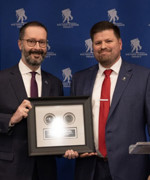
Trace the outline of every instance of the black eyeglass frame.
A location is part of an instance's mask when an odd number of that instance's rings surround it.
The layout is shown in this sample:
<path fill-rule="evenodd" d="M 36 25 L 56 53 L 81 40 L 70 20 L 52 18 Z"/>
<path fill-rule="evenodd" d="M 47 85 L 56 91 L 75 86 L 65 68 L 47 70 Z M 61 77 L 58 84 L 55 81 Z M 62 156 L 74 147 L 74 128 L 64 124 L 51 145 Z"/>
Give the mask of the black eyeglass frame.
<path fill-rule="evenodd" d="M 40 47 L 43 48 L 45 48 L 47 46 L 48 40 L 44 41 L 46 40 L 39 40 L 39 41 L 32 39 L 19 39 L 22 40 L 26 41 L 28 46 L 30 47 L 34 47 L 37 43 L 38 42 Z"/>

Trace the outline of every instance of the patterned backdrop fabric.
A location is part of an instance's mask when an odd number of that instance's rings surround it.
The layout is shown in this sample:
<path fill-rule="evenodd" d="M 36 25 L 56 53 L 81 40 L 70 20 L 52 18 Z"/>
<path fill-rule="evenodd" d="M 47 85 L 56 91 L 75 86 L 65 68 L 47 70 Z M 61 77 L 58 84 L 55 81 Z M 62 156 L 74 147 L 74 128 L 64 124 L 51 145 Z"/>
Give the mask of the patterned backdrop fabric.
<path fill-rule="evenodd" d="M 53 74 L 62 80 L 65 94 L 67 97 L 70 92 L 70 87 L 72 76 L 75 72 L 88 67 L 96 63 L 93 54 L 92 44 L 89 33 L 90 29 L 95 23 L 103 20 L 107 20 L 119 26 L 123 43 L 123 49 L 121 54 L 124 60 L 150 68 L 150 0 L 102 0 L 35 0 L 1 0 L 0 13 L 0 68 L 1 70 L 15 65 L 20 59 L 20 52 L 17 43 L 19 33 L 19 29 L 24 23 L 36 20 L 45 24 L 48 30 L 48 50 L 46 58 L 42 65 L 43 69 Z M 73 180 L 74 167 L 75 161 L 59 158 L 57 161 L 59 173 L 58 180 Z"/>

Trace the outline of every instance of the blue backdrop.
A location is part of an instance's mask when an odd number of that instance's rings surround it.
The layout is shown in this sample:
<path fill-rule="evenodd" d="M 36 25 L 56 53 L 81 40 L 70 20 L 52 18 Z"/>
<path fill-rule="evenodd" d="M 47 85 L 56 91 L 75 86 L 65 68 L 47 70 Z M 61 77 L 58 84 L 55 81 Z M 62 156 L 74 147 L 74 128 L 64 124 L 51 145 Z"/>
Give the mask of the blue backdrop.
<path fill-rule="evenodd" d="M 30 21 L 37 20 L 43 23 L 47 26 L 49 34 L 48 37 L 48 51 L 47 56 L 42 66 L 44 70 L 52 73 L 62 80 L 64 88 L 65 95 L 69 96 L 71 78 L 73 73 L 77 71 L 90 66 L 96 63 L 96 61 L 93 56 L 89 32 L 92 25 L 101 20 L 108 20 L 114 23 L 120 27 L 123 44 L 122 57 L 127 61 L 147 67 L 150 67 L 150 10 L 150 1 L 148 0 L 97 0 L 30 0 L 1 0 L 0 13 L 0 70 L 15 65 L 20 60 L 20 52 L 17 44 L 19 29 L 23 24 Z M 60 158 L 58 160 L 59 180 L 72 180 L 74 171 L 74 160 L 67 160 Z"/>

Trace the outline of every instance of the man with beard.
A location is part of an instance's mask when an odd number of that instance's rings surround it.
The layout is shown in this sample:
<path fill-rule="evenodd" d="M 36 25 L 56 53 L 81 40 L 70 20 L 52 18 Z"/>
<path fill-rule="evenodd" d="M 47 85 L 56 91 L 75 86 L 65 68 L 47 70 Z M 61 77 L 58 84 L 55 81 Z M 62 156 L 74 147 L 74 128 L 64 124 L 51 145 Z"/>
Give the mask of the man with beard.
<path fill-rule="evenodd" d="M 149 159 L 148 155 L 129 155 L 129 146 L 139 141 L 146 141 L 146 137 L 145 126 L 148 125 L 149 132 L 150 134 L 150 70 L 140 66 L 128 63 L 122 60 L 121 55 L 122 45 L 122 41 L 120 37 L 120 29 L 111 22 L 103 21 L 95 24 L 90 31 L 93 47 L 93 52 L 98 64 L 74 74 L 72 80 L 71 94 L 75 96 L 91 96 L 92 102 L 93 124 L 94 134 L 95 152 L 91 153 L 78 154 L 78 152 L 71 150 L 66 151 L 64 157 L 71 159 L 72 158 L 77 158 L 76 161 L 75 180 L 84 180 L 82 179 L 91 180 L 147 180 L 149 172 L 150 172 Z"/>
<path fill-rule="evenodd" d="M 19 49 L 21 50 L 22 56 L 20 62 L 15 66 L 11 68 L 4 70 L 0 72 L 0 137 L 0 180 L 56 180 L 56 163 L 55 156 L 45 156 L 29 157 L 28 154 L 27 127 L 27 119 L 28 113 L 32 107 L 28 97 L 33 97 L 30 93 L 30 88 L 31 76 L 32 72 L 34 72 L 38 90 L 37 94 L 34 97 L 63 96 L 63 89 L 61 81 L 57 78 L 51 74 L 41 70 L 41 64 L 45 57 L 47 50 L 47 31 L 46 27 L 42 24 L 38 22 L 29 22 L 22 26 L 20 30 L 20 34 L 18 42 Z"/>

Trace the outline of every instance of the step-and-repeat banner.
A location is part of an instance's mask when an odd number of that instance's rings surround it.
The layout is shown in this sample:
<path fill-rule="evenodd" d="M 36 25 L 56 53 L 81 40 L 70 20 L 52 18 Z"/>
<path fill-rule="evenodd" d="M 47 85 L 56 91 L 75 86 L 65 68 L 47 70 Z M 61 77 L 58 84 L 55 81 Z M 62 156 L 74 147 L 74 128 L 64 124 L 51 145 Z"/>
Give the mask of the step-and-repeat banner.
<path fill-rule="evenodd" d="M 62 80 L 65 94 L 67 96 L 69 95 L 72 76 L 75 72 L 90 66 L 96 63 L 93 54 L 92 45 L 89 33 L 91 26 L 99 21 L 107 20 L 119 26 L 123 42 L 122 56 L 124 60 L 150 68 L 150 0 L 91 0 L 21 0 L 1 0 L 0 11 L 0 68 L 1 70 L 12 66 L 19 62 L 20 58 L 20 52 L 17 44 L 19 29 L 24 23 L 35 20 L 42 22 L 48 29 L 48 52 L 45 60 L 42 66 L 43 69 L 55 75 Z M 74 167 L 75 161 L 59 158 L 58 160 L 59 180 L 73 180 Z"/>

